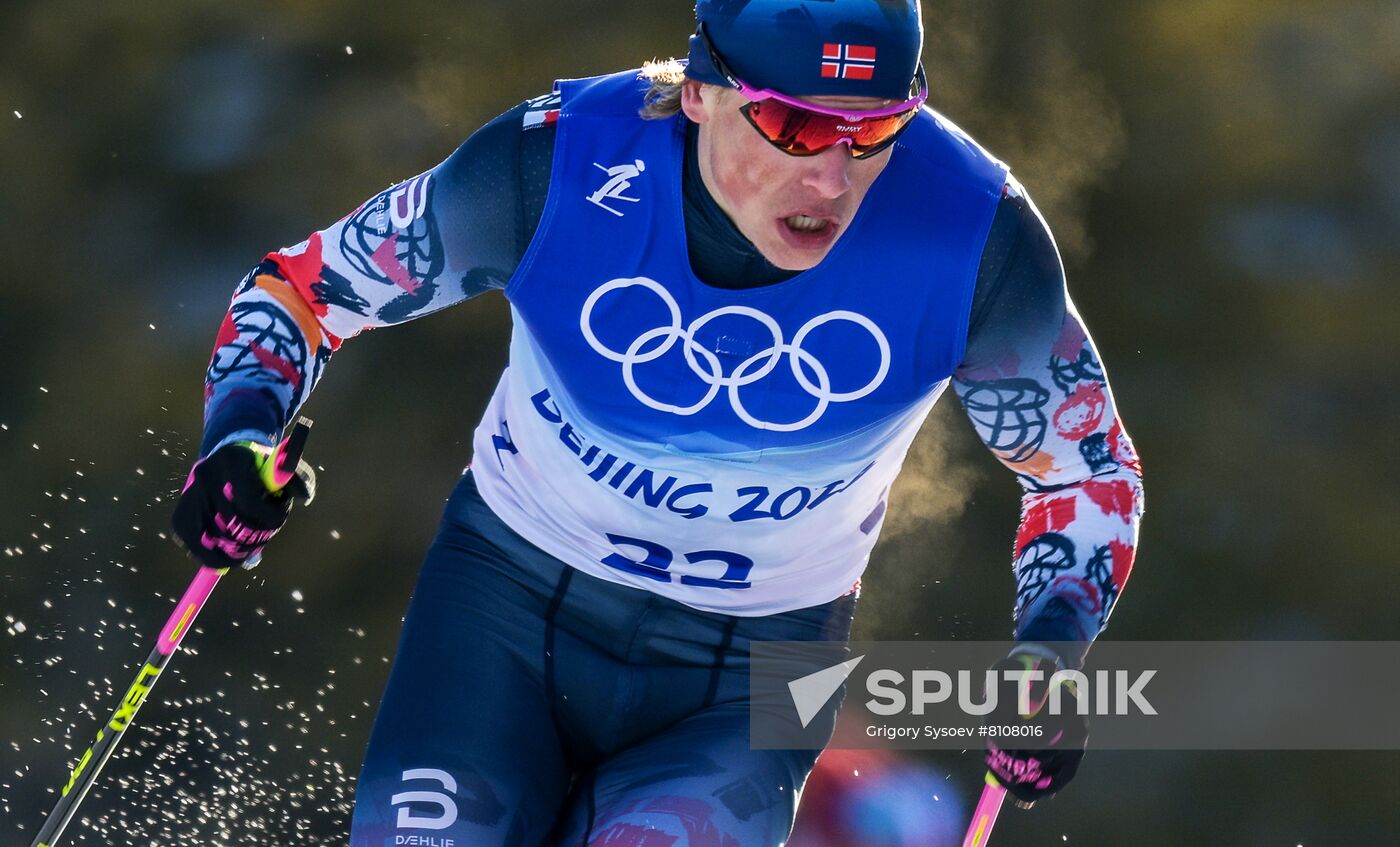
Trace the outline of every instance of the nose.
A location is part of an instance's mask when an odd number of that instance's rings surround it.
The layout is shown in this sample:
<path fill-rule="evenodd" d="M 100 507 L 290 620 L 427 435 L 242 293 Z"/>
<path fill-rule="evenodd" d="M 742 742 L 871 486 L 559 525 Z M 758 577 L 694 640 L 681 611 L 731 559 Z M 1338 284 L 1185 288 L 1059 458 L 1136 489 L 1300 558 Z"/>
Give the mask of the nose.
<path fill-rule="evenodd" d="M 804 184 L 818 192 L 824 199 L 837 199 L 849 191 L 851 187 L 850 170 L 853 161 L 848 145 L 839 143 L 826 150 L 807 159 L 809 166 L 804 174 Z"/>

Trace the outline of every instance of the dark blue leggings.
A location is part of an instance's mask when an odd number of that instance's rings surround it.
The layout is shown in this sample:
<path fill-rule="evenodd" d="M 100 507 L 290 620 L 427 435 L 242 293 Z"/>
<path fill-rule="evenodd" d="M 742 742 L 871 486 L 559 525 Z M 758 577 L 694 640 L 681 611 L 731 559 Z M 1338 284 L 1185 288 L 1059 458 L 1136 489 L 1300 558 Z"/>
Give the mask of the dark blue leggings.
<path fill-rule="evenodd" d="M 655 594 L 589 577 L 543 553 L 506 527 L 482 501 L 468 472 L 450 499 L 440 531 L 423 564 L 360 776 L 350 842 L 353 847 L 519 847 L 527 845 L 595 845 L 617 847 L 778 847 L 793 825 L 797 797 L 819 750 L 752 750 L 749 745 L 748 654 L 751 640 L 848 641 L 855 597 L 779 615 L 747 618 L 698 611 Z M 821 720 L 831 726 L 840 698 L 833 698 Z"/>

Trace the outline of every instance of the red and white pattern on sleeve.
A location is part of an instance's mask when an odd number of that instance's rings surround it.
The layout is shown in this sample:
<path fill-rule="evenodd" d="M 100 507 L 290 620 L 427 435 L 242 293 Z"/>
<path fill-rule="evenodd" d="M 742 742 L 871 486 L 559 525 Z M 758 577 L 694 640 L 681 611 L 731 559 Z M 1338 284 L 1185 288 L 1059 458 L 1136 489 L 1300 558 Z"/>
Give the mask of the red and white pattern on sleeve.
<path fill-rule="evenodd" d="M 206 377 L 206 424 L 240 404 L 274 404 L 283 425 L 293 417 L 314 386 L 331 354 L 347 339 L 367 329 L 401 323 L 467 299 L 463 286 L 449 282 L 454 276 L 447 263 L 440 230 L 432 204 L 434 184 L 432 171 L 382 191 L 344 218 L 296 245 L 270 254 L 242 281 L 220 329 Z"/>
<path fill-rule="evenodd" d="M 1112 396 L 1095 350 L 1073 308 L 1069 308 L 1047 368 L 1049 423 L 1039 448 L 1020 462 L 1020 470 L 1037 483 L 1025 493 L 1015 547 L 1015 569 L 1017 580 L 1016 617 L 1019 625 L 1034 619 L 1075 619 L 1080 622 L 1076 636 L 1089 641 L 1103 628 L 1132 571 L 1143 504 L 1140 461 L 1116 413 Z"/>
<path fill-rule="evenodd" d="M 1102 630 L 1132 570 L 1143 504 L 1140 461 L 1116 413 L 1113 397 L 1096 351 L 1072 305 L 1067 303 L 1062 323 L 1047 356 L 1034 340 L 975 372 L 962 374 L 955 387 L 980 436 L 1001 462 L 1016 473 L 1025 490 L 1013 557 L 1017 586 L 1015 610 L 1018 637 L 1034 624 L 1037 631 L 1056 631 L 1065 640 L 1091 641 Z"/>
<path fill-rule="evenodd" d="M 526 101 L 527 106 L 522 121 L 522 129 L 531 129 L 552 126 L 558 122 L 562 100 L 559 91 L 554 92 Z"/>

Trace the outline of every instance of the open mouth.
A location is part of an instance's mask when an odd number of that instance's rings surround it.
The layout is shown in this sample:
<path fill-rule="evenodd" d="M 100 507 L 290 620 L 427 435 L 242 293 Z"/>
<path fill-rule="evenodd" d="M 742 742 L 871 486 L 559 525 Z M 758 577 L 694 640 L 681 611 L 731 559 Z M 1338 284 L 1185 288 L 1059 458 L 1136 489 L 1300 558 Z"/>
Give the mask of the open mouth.
<path fill-rule="evenodd" d="M 838 227 L 836 223 L 828 219 L 801 214 L 797 214 L 780 219 L 778 227 L 786 242 L 794 246 L 805 249 L 815 249 L 827 246 L 834 240 Z"/>

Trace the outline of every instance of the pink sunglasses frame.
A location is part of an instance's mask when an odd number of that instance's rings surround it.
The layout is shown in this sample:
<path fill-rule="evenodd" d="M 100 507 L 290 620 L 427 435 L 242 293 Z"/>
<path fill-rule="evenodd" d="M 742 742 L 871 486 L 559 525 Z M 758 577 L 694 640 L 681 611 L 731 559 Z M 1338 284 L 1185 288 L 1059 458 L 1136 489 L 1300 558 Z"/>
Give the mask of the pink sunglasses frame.
<path fill-rule="evenodd" d="M 833 107 L 826 107 L 783 94 L 770 89 L 756 89 L 729 73 L 727 67 L 722 70 L 736 90 L 748 100 L 755 102 L 771 99 L 790 107 L 825 115 L 844 118 L 854 121 L 867 118 L 884 117 L 904 113 L 921 107 L 928 98 L 928 89 L 921 65 L 918 72 L 919 93 L 908 100 L 876 109 L 851 111 Z"/>

